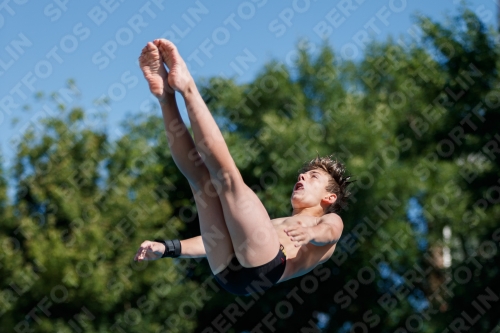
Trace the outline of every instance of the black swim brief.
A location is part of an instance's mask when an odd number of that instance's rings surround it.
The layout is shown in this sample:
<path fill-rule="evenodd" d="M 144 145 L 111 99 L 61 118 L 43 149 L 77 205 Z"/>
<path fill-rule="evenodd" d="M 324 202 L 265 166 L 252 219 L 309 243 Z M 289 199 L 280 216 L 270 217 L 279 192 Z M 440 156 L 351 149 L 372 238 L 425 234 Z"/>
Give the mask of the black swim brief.
<path fill-rule="evenodd" d="M 280 248 L 276 257 L 266 264 L 257 267 L 247 268 L 243 267 L 235 256 L 233 258 L 228 266 L 222 271 L 214 276 L 215 278 L 220 285 L 229 292 L 238 295 L 247 295 L 258 292 L 261 293 L 270 288 L 277 283 L 283 274 L 286 266 L 286 256 L 284 251 L 284 247 L 280 244 Z"/>

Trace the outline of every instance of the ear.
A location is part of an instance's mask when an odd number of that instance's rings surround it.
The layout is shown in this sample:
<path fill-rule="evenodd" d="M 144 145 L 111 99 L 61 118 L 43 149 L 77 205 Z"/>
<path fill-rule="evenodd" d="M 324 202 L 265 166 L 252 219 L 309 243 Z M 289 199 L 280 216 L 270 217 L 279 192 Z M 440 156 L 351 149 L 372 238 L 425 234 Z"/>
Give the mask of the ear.
<path fill-rule="evenodd" d="M 326 194 L 322 200 L 324 203 L 330 205 L 334 203 L 337 199 L 337 195 L 333 193 L 328 193 L 327 196 Z"/>

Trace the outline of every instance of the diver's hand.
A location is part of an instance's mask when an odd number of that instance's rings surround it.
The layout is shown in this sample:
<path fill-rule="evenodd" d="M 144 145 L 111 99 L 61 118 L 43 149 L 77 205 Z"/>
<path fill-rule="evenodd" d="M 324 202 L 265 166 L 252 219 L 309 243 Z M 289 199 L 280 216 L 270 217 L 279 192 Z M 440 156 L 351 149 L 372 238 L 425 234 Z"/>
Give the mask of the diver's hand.
<path fill-rule="evenodd" d="M 313 238 L 313 236 L 311 228 L 309 227 L 302 226 L 301 224 L 298 224 L 285 228 L 284 231 L 290 238 L 294 243 L 295 247 L 300 247 L 300 246 L 308 244 Z"/>
<path fill-rule="evenodd" d="M 159 242 L 145 240 L 140 246 L 135 256 L 134 261 L 141 261 L 145 260 L 147 261 L 160 259 L 164 253 L 166 249 L 164 244 Z"/>

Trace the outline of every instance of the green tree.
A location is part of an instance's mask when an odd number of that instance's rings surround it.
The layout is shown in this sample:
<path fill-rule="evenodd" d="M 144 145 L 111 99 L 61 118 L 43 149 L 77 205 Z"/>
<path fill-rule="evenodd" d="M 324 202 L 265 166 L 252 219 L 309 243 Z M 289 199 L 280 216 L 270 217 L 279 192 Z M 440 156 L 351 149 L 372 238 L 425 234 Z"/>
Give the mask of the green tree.
<path fill-rule="evenodd" d="M 352 89 L 358 85 L 356 64 L 340 62 L 328 46 L 315 46 L 308 42 L 299 44 L 299 57 L 294 70 L 273 62 L 250 84 L 238 86 L 230 80 L 215 79 L 207 83 L 204 93 L 211 109 L 225 129 L 228 143 L 247 183 L 256 190 L 273 217 L 289 215 L 291 211 L 289 196 L 301 164 L 317 155 L 331 154 L 346 162 L 349 170 L 359 180 L 350 207 L 342 216 L 345 224 L 344 240 L 338 245 L 337 252 L 345 254 L 325 264 L 323 268 L 274 288 L 272 293 L 264 294 L 234 325 L 234 331 L 256 328 L 269 313 L 272 319 L 281 319 L 275 325 L 279 331 L 315 326 L 323 314 L 330 315 L 329 330 L 333 331 L 359 322 L 365 325 L 366 317 L 376 318 L 379 324 L 389 315 L 376 301 L 386 290 L 377 286 L 377 282 L 382 279 L 378 273 L 379 268 L 370 262 L 374 254 L 390 242 L 399 231 L 407 225 L 406 203 L 414 193 L 414 185 L 410 182 L 402 182 L 397 179 L 409 179 L 409 171 L 399 160 L 399 151 L 408 149 L 408 142 L 396 133 L 398 122 L 386 112 L 391 109 L 386 101 L 373 102 L 372 108 L 364 93 Z M 210 325 L 212 320 L 228 306 L 228 302 L 237 302 L 235 297 L 224 295 L 220 303 L 212 302 L 200 316 L 199 332 Z M 410 242 L 395 255 L 387 250 L 387 261 L 409 266 L 414 258 L 419 255 L 416 242 Z M 399 308 L 399 318 L 411 313 L 412 307 L 406 300 Z M 355 237 L 351 230 L 359 226 L 364 227 L 364 235 Z M 283 301 L 293 309 L 293 314 L 283 315 Z M 344 285 L 357 290 L 354 294 L 340 293 Z M 395 327 L 396 323 L 387 322 L 386 327 Z M 360 274 L 365 274 L 362 278 L 365 283 L 358 282 Z M 378 324 L 374 330 L 380 330 L 382 325 Z M 291 298 L 295 291 L 297 298 Z"/>
<path fill-rule="evenodd" d="M 192 331 L 195 321 L 191 318 L 176 319 L 179 315 L 179 305 L 185 295 L 197 291 L 197 284 L 184 279 L 186 273 L 184 268 L 173 261 L 164 261 L 158 264 L 154 274 L 146 273 L 147 263 L 138 264 L 132 261 L 139 244 L 155 235 L 162 238 L 176 237 L 180 224 L 178 219 L 169 219 L 174 209 L 167 198 L 176 191 L 170 180 L 161 176 L 167 165 L 157 163 L 162 157 L 156 154 L 156 142 L 152 147 L 147 134 L 138 139 L 136 131 L 148 129 L 146 125 L 134 127 L 116 142 L 110 142 L 104 131 L 91 129 L 92 119 L 80 108 L 59 104 L 59 114 L 43 119 L 41 128 L 27 131 L 19 144 L 14 178 L 17 194 L 13 206 L 14 218 L 2 226 L 2 244 L 13 244 L 1 259 L 1 283 L 3 294 L 1 308 L 0 327 L 21 331 L 28 328 L 38 332 L 70 331 L 105 332 L 126 328 L 130 332 L 155 332 L 162 329 L 174 332 Z"/>
<path fill-rule="evenodd" d="M 246 301 L 253 305 L 245 312 L 237 299 L 228 295 L 212 300 L 199 316 L 198 332 L 213 325 L 212 319 L 230 309 L 240 309 L 239 317 L 221 316 L 234 331 L 249 330 L 258 327 L 266 332 L 265 322 L 270 323 L 280 331 L 300 330 L 330 317 L 326 331 L 335 332 L 357 329 L 375 332 L 412 331 L 435 332 L 460 323 L 463 307 L 473 311 L 472 301 L 482 293 L 490 303 L 474 324 L 488 333 L 498 322 L 498 288 L 493 282 L 498 276 L 497 242 L 498 238 L 498 163 L 495 154 L 498 118 L 497 48 L 493 42 L 495 35 L 487 30 L 474 13 L 464 8 L 449 29 L 424 18 L 418 20 L 424 35 L 423 41 L 393 40 L 369 45 L 362 61 L 354 63 L 339 60 L 328 46 L 321 47 L 305 42 L 299 43 L 298 61 L 291 67 L 272 62 L 249 84 L 237 85 L 233 80 L 211 79 L 204 84 L 204 92 L 207 102 L 225 132 L 228 143 L 247 183 L 256 190 L 274 218 L 290 214 L 289 194 L 300 164 L 316 155 L 333 154 L 345 162 L 356 179 L 350 208 L 341 214 L 345 224 L 344 234 L 331 261 L 324 265 L 330 277 L 323 283 L 319 271 L 276 287 L 270 293 Z M 443 262 L 447 248 L 451 251 L 452 267 Z M 475 124 L 466 129 L 464 118 L 470 116 Z M 443 228 L 452 232 L 452 238 L 443 237 Z M 464 269 L 471 273 L 470 278 L 463 278 Z M 291 297 L 294 291 L 300 296 L 301 301 Z"/>
<path fill-rule="evenodd" d="M 360 62 L 343 61 L 329 46 L 299 41 L 294 64 L 268 63 L 250 83 L 240 84 L 231 79 L 213 78 L 199 84 L 205 99 L 221 128 L 246 183 L 255 191 L 274 218 L 291 214 L 289 197 L 302 163 L 318 155 L 331 155 L 345 162 L 355 181 L 349 206 L 342 214 L 345 230 L 332 259 L 307 275 L 273 287 L 268 293 L 243 298 L 220 292 L 203 260 L 164 260 L 148 264 L 131 262 L 137 246 L 146 238 L 187 238 L 200 233 L 190 188 L 171 159 L 158 109 L 126 120 L 120 138 L 112 142 L 83 109 L 59 103 L 60 113 L 44 120 L 42 128 L 26 132 L 20 144 L 13 173 L 17 194 L 13 204 L 7 204 L 5 182 L 0 181 L 0 239 L 4 253 L 0 260 L 0 326 L 11 328 L 28 326 L 38 332 L 69 331 L 107 332 L 120 327 L 130 332 L 207 332 L 225 327 L 228 332 L 265 331 L 383 332 L 408 331 L 433 332 L 473 327 L 474 332 L 490 332 L 498 323 L 499 302 L 498 205 L 500 197 L 498 152 L 499 94 L 497 33 L 488 30 L 475 14 L 464 8 L 447 26 L 419 17 L 423 40 L 392 39 L 368 45 Z"/>
<path fill-rule="evenodd" d="M 416 144 L 407 159 L 415 161 L 418 156 L 437 156 L 437 161 L 420 170 L 420 177 L 425 185 L 420 199 L 425 209 L 425 216 L 429 226 L 429 236 L 438 248 L 451 248 L 452 265 L 442 271 L 443 279 L 451 281 L 449 297 L 439 301 L 443 311 L 433 317 L 437 330 L 443 330 L 447 327 L 455 327 L 461 323 L 475 331 L 487 332 L 498 325 L 500 289 L 497 282 L 499 271 L 498 234 L 500 186 L 498 187 L 499 164 L 498 156 L 500 139 L 497 127 L 500 121 L 498 90 L 499 85 L 498 68 L 498 35 L 493 29 L 489 30 L 472 11 L 465 9 L 446 26 L 423 18 L 421 22 L 430 54 L 435 55 L 434 66 L 438 66 L 442 74 L 440 79 L 425 85 L 425 104 L 433 106 L 432 120 L 426 118 L 422 111 L 416 110 L 408 113 L 416 120 L 410 124 Z M 471 303 L 479 297 L 488 299 L 477 308 Z M 452 232 L 449 240 L 443 239 L 442 231 L 445 227 Z M 468 314 L 467 320 L 461 312 Z"/>

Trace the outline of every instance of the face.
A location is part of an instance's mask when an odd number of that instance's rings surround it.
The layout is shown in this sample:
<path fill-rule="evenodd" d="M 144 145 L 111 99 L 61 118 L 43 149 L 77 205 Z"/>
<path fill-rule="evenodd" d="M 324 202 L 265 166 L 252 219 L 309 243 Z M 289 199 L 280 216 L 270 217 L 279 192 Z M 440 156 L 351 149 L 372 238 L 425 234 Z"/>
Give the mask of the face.
<path fill-rule="evenodd" d="M 315 169 L 299 174 L 298 180 L 293 189 L 291 200 L 292 205 L 294 209 L 313 207 L 323 204 L 330 204 L 327 200 L 332 200 L 332 193 L 327 192 L 326 188 L 330 179 L 329 173 L 321 169 Z M 337 197 L 333 194 L 334 199 Z"/>

